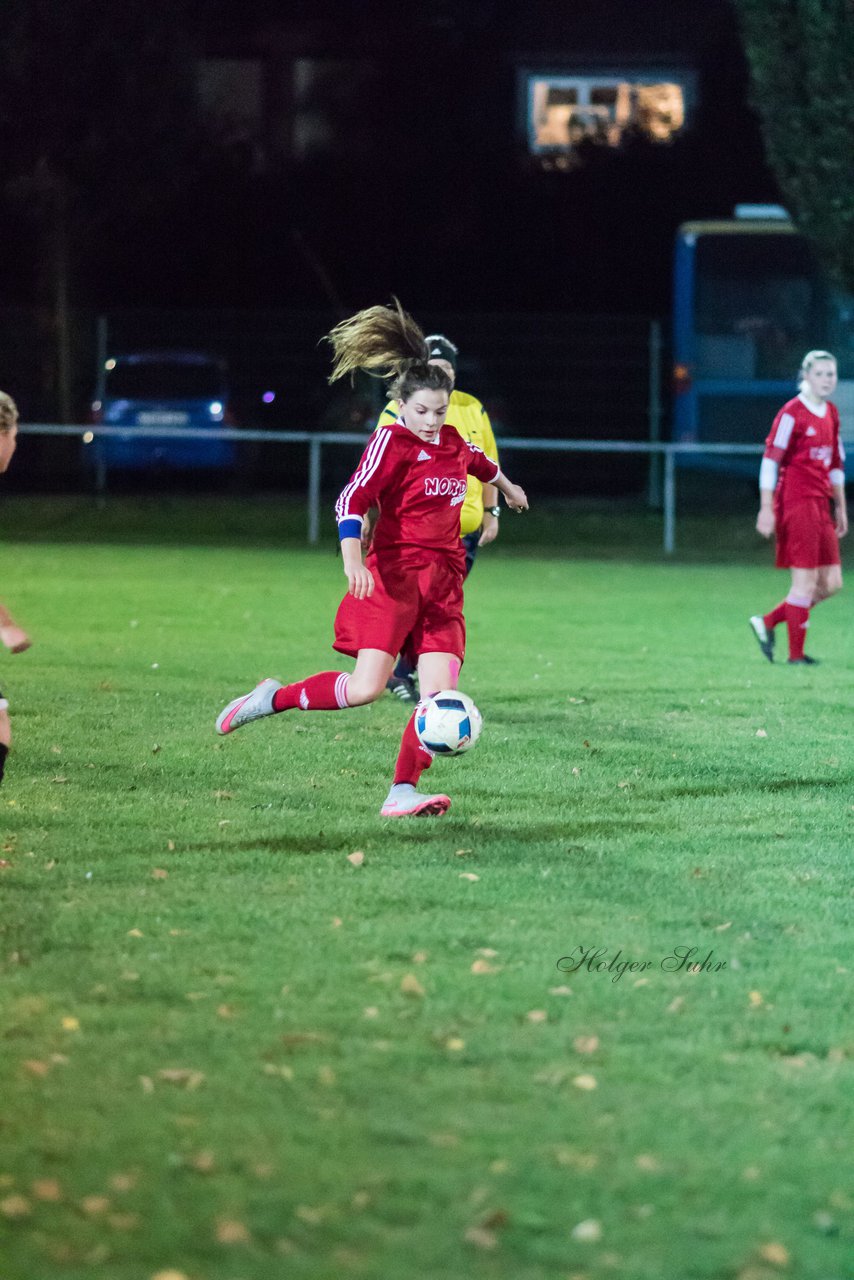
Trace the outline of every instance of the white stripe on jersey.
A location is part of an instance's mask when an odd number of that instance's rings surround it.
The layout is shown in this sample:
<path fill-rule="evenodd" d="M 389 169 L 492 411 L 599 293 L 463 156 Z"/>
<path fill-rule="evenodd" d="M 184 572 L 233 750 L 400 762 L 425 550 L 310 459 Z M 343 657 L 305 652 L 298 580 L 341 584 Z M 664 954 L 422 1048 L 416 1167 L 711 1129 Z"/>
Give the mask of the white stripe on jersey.
<path fill-rule="evenodd" d="M 772 446 L 784 450 L 788 447 L 795 421 L 794 417 L 788 413 L 784 413 L 781 418 Z"/>
<path fill-rule="evenodd" d="M 338 523 L 347 518 L 352 518 L 349 509 L 349 502 L 357 488 L 366 483 L 373 475 L 379 466 L 391 436 L 391 430 L 387 428 L 378 428 L 369 444 L 363 461 L 348 484 L 340 494 L 335 509 Z"/>
<path fill-rule="evenodd" d="M 846 455 L 844 445 L 841 439 L 839 439 L 838 444 L 838 448 L 840 461 L 844 464 L 846 459 Z"/>
<path fill-rule="evenodd" d="M 466 442 L 471 453 L 480 453 L 490 461 L 494 463 L 494 459 L 490 458 L 480 447 L 474 444 L 470 440 Z M 496 472 L 491 481 L 484 482 L 486 483 L 493 483 L 497 480 L 501 473 L 500 466 L 495 462 Z"/>

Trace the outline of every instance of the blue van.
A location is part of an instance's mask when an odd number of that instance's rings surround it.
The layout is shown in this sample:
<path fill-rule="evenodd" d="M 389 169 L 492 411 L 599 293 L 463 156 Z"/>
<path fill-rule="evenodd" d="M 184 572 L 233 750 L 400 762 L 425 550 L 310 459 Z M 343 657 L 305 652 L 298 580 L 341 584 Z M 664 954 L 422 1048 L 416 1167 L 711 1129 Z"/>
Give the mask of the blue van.
<path fill-rule="evenodd" d="M 220 430 L 233 427 L 228 407 L 228 380 L 225 362 L 214 354 L 186 351 L 161 351 L 114 356 L 105 361 L 98 397 L 92 404 L 92 422 L 106 426 L 128 428 L 121 436 L 95 437 L 87 447 L 87 462 L 96 467 L 127 470 L 170 469 L 223 469 L 232 467 L 236 460 L 236 443 L 218 438 Z M 160 438 L 146 434 L 146 428 L 205 428 L 206 436 L 187 440 Z"/>

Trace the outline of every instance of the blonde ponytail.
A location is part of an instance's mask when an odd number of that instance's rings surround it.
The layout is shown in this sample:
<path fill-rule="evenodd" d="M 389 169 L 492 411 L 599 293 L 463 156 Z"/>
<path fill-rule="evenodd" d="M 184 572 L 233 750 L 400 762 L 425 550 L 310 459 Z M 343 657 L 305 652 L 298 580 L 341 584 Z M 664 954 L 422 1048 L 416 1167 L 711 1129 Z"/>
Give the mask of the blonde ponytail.
<path fill-rule="evenodd" d="M 411 366 L 427 362 L 428 349 L 423 333 L 415 321 L 402 307 L 398 299 L 393 297 L 393 305 L 370 307 L 337 324 L 326 336 L 333 349 L 333 367 L 329 379 L 331 383 L 360 369 L 373 376 L 387 380 L 397 378 Z"/>

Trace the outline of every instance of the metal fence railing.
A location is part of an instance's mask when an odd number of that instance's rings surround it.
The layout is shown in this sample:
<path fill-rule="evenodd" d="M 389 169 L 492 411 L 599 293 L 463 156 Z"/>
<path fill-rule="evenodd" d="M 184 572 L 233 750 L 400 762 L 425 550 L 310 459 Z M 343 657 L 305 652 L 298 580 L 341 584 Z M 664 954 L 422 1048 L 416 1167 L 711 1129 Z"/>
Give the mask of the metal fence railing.
<path fill-rule="evenodd" d="M 20 433 L 31 435 L 77 437 L 82 443 L 91 444 L 97 438 L 184 440 L 220 440 L 240 443 L 257 442 L 267 444 L 305 444 L 308 450 L 307 507 L 307 541 L 316 544 L 320 537 L 323 452 L 328 446 L 365 446 L 365 434 L 255 431 L 243 429 L 219 429 L 214 433 L 209 429 L 146 427 L 143 432 L 122 427 L 91 426 L 27 423 L 19 427 Z M 663 513 L 663 552 L 672 555 L 676 547 L 677 458 L 704 455 L 761 457 L 765 444 L 707 443 L 699 444 L 641 441 L 549 439 L 530 437 L 501 437 L 500 446 L 502 455 L 512 451 L 551 453 L 632 454 L 648 455 L 652 468 L 658 460 L 662 466 L 661 502 Z M 106 494 L 107 469 L 95 465 L 95 492 Z"/>

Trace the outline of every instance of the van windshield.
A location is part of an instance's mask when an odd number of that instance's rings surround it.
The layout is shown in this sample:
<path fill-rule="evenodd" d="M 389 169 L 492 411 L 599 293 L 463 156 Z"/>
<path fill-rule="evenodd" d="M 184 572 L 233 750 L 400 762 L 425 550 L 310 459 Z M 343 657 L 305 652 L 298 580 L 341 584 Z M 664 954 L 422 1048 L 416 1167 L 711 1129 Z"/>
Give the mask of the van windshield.
<path fill-rule="evenodd" d="M 118 361 L 113 369 L 107 372 L 105 390 L 106 398 L 137 400 L 202 400 L 223 399 L 224 383 L 221 367 L 215 363 L 188 363 L 163 360 L 138 362 Z"/>

